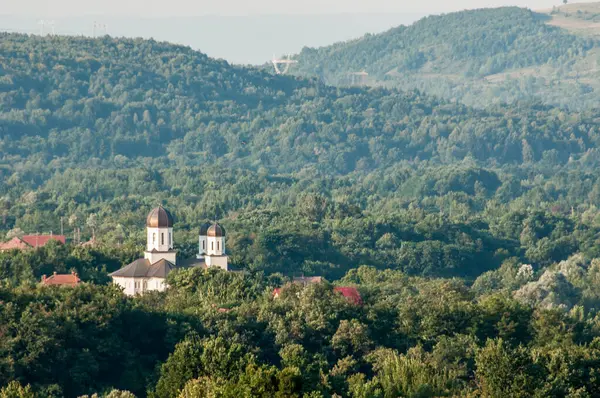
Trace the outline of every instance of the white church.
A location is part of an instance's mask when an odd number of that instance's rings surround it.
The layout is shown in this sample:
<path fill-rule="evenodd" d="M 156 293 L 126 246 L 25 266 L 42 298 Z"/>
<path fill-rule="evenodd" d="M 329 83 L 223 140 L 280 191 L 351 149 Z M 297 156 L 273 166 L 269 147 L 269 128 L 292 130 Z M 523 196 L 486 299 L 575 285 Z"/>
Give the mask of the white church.
<path fill-rule="evenodd" d="M 208 223 L 201 226 L 199 234 L 199 248 L 197 258 L 181 262 L 178 266 L 177 252 L 174 248 L 173 235 L 173 219 L 170 213 L 160 205 L 150 212 L 146 221 L 147 243 L 144 257 L 137 260 L 115 272 L 110 274 L 114 283 L 123 288 L 125 294 L 132 296 L 149 291 L 163 291 L 167 288 L 166 279 L 169 273 L 179 267 L 200 267 L 204 268 L 215 267 L 228 271 L 228 257 L 225 250 L 225 229 L 217 223 L 212 224 Z"/>

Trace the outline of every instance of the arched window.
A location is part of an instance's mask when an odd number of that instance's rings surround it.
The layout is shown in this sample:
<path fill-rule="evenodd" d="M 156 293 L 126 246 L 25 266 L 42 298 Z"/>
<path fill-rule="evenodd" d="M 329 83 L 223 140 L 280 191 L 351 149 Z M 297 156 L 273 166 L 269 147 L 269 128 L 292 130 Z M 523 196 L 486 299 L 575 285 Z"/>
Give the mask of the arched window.
<path fill-rule="evenodd" d="M 156 233 L 153 233 L 152 238 L 152 242 L 154 246 L 156 243 Z"/>
<path fill-rule="evenodd" d="M 202 244 L 202 249 L 205 250 L 206 249 L 205 244 L 206 246 L 206 243 L 203 239 Z"/>
<path fill-rule="evenodd" d="M 169 232 L 169 245 L 171 246 L 173 245 L 172 238 L 172 234 L 173 233 Z"/>
<path fill-rule="evenodd" d="M 221 250 L 220 249 L 220 243 L 221 242 L 217 241 L 217 251 Z"/>
<path fill-rule="evenodd" d="M 161 233 L 161 245 L 164 245 L 164 233 Z"/>
<path fill-rule="evenodd" d="M 211 242 L 211 250 L 214 250 L 214 242 L 215 241 Z"/>

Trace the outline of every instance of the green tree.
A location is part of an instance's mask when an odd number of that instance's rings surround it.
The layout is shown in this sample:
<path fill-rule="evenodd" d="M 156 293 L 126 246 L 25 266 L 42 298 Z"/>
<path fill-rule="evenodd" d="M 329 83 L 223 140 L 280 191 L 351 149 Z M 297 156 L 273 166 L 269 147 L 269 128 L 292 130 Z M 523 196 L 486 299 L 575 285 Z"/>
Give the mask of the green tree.
<path fill-rule="evenodd" d="M 540 371 L 533 362 L 526 348 L 520 346 L 516 348 L 511 348 L 501 339 L 489 339 L 483 348 L 478 351 L 476 357 L 476 377 L 481 395 L 489 398 L 512 397 L 528 397 L 533 395 L 540 382 Z"/>
<path fill-rule="evenodd" d="M 35 394 L 32 391 L 30 386 L 28 385 L 24 387 L 17 381 L 12 381 L 7 385 L 0 390 L 0 398 L 35 398 Z"/>

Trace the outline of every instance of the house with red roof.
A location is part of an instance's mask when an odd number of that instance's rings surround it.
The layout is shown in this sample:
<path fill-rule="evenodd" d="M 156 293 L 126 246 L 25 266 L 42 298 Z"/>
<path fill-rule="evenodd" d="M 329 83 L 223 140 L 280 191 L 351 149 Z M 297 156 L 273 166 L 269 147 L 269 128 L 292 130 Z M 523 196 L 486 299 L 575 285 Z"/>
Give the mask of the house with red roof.
<path fill-rule="evenodd" d="M 12 250 L 24 250 L 41 247 L 45 246 L 48 242 L 53 241 L 57 241 L 62 244 L 66 244 L 66 237 L 62 235 L 26 235 L 21 237 L 15 237 L 9 241 L 4 243 L 0 243 L 0 252 Z"/>
<path fill-rule="evenodd" d="M 336 287 L 335 286 L 334 291 L 341 294 L 347 301 L 355 305 L 362 305 L 363 303 L 362 298 L 358 290 L 354 287 Z"/>
<path fill-rule="evenodd" d="M 334 287 L 334 292 L 341 294 L 349 303 L 360 306 L 364 304 L 361 296 L 357 288 L 353 287 Z M 279 298 L 282 292 L 283 288 L 275 288 L 272 293 L 273 298 L 275 299 Z"/>
<path fill-rule="evenodd" d="M 311 284 L 315 284 L 320 283 L 324 281 L 324 278 L 320 276 L 316 276 L 310 277 L 300 276 L 302 277 L 294 277 L 293 279 L 293 283 L 300 284 L 307 286 Z"/>
<path fill-rule="evenodd" d="M 31 246 L 26 243 L 18 237 L 14 237 L 9 241 L 4 243 L 0 243 L 0 252 L 2 252 L 12 250 L 23 250 L 31 248 Z"/>
<path fill-rule="evenodd" d="M 54 274 L 48 277 L 45 275 L 42 276 L 41 284 L 47 286 L 75 286 L 82 282 L 78 277 L 77 273 L 73 272 L 70 274 L 57 274 L 55 271 Z"/>

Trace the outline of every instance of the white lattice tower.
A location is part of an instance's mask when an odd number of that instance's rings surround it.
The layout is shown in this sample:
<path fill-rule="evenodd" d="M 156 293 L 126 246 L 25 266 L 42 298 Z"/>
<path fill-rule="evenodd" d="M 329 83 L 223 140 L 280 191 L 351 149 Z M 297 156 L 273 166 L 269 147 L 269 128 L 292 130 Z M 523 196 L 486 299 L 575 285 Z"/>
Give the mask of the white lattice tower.
<path fill-rule="evenodd" d="M 282 59 L 278 59 L 274 56 L 272 61 L 276 74 L 280 75 L 282 74 L 286 74 L 289 70 L 291 65 L 296 64 L 299 62 L 296 60 L 291 59 L 291 55 L 288 55 L 286 60 L 285 58 Z"/>

